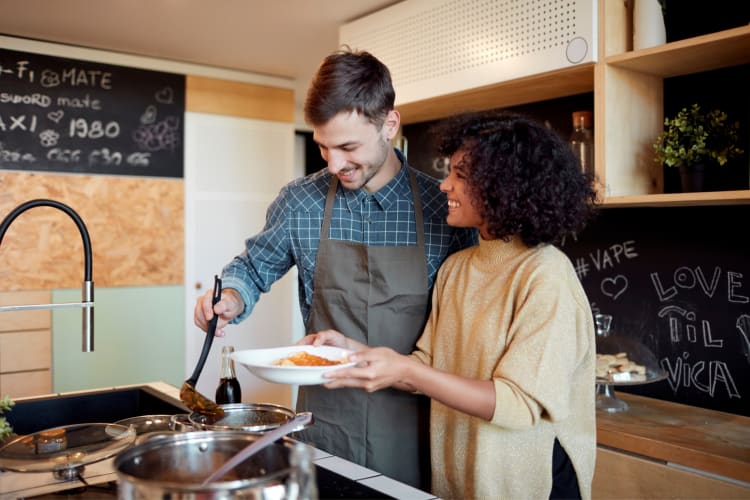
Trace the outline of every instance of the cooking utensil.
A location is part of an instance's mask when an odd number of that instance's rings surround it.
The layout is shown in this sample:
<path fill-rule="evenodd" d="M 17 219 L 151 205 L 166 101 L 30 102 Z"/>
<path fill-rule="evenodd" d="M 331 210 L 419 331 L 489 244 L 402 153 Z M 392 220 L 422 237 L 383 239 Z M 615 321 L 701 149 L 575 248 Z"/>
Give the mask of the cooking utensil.
<path fill-rule="evenodd" d="M 259 434 L 276 428 L 292 420 L 297 415 L 292 409 L 279 405 L 268 403 L 236 403 L 220 405 L 224 413 L 222 416 L 206 415 L 195 412 L 188 415 L 189 423 L 197 430 L 226 431 L 240 431 Z"/>
<path fill-rule="evenodd" d="M 223 477 L 230 471 L 256 453 L 280 438 L 292 433 L 303 429 L 313 422 L 313 415 L 309 412 L 302 412 L 293 419 L 277 428 L 262 435 L 262 437 L 247 446 L 241 450 L 217 470 L 208 476 L 200 485 L 204 486 Z"/>
<path fill-rule="evenodd" d="M 213 342 L 214 337 L 218 320 L 218 315 L 214 313 L 213 317 L 209 322 L 205 339 L 196 367 L 191 377 L 184 382 L 180 390 L 180 399 L 191 411 L 207 415 L 214 415 L 219 416 L 223 415 L 223 409 L 212 400 L 199 393 L 196 389 L 195 386 L 204 366 Z M 218 303 L 221 298 L 221 280 L 216 274 L 214 285 L 212 301 L 212 305 Z"/>
<path fill-rule="evenodd" d="M 249 444 L 259 439 L 260 435 L 234 431 L 219 432 L 207 431 L 195 431 L 167 435 L 151 439 L 124 451 L 115 456 L 114 465 L 117 476 L 118 498 L 125 500 L 156 499 L 181 499 L 226 500 L 230 498 L 298 500 L 316 498 L 312 448 L 286 437 L 276 441 L 242 463 L 220 480 L 205 486 L 201 485 L 201 481 Z"/>

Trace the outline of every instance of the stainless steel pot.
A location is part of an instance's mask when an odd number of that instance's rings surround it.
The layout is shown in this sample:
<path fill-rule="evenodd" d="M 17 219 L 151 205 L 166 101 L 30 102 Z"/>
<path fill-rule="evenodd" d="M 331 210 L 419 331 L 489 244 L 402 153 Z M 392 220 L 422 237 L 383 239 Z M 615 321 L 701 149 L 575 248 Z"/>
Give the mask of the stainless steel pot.
<path fill-rule="evenodd" d="M 231 431 L 240 431 L 252 433 L 262 433 L 276 428 L 293 419 L 297 415 L 294 411 L 288 408 L 278 405 L 266 403 L 238 403 L 232 404 L 220 405 L 224 412 L 224 416 L 220 418 L 195 413 L 189 414 L 189 422 L 198 430 Z"/>
<path fill-rule="evenodd" d="M 172 500 L 225 499 L 233 498 L 254 499 L 294 499 L 317 498 L 311 448 L 287 438 L 281 439 L 266 447 L 235 468 L 220 480 L 203 486 L 201 482 L 243 448 L 262 436 L 245 432 L 231 431 L 223 432 L 195 431 L 155 437 L 122 452 L 115 458 L 114 464 L 118 480 L 118 498 L 123 499 L 145 499 L 156 498 Z"/>

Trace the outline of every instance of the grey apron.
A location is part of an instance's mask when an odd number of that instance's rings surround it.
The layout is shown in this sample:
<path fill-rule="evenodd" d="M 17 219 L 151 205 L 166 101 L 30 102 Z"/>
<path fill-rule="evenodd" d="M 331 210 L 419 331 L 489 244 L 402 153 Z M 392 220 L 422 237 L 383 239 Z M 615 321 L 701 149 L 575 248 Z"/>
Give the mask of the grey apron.
<path fill-rule="evenodd" d="M 330 220 L 339 179 L 333 178 L 327 195 L 316 264 L 311 311 L 306 327 L 308 333 L 334 328 L 349 337 L 372 346 L 387 346 L 402 354 L 411 353 L 425 323 L 429 299 L 422 205 L 414 173 L 409 171 L 417 232 L 417 246 L 369 246 L 352 242 L 329 240 Z M 296 410 L 313 412 L 315 423 L 301 434 L 301 439 L 321 449 L 421 489 L 428 489 L 430 485 L 429 437 L 429 401 L 426 397 L 392 389 L 386 389 L 371 393 L 356 389 L 326 389 L 322 386 L 300 386 Z"/>

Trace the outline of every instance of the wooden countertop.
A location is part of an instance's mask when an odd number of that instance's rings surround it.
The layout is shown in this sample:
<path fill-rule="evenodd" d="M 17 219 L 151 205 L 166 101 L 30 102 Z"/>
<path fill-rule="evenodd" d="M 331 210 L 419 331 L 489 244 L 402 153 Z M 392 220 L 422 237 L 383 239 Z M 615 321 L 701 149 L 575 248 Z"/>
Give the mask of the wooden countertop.
<path fill-rule="evenodd" d="M 597 412 L 597 440 L 599 445 L 640 455 L 651 458 L 700 470 L 750 483 L 750 418 L 621 392 L 617 396 L 629 404 L 629 411 L 618 413 Z"/>

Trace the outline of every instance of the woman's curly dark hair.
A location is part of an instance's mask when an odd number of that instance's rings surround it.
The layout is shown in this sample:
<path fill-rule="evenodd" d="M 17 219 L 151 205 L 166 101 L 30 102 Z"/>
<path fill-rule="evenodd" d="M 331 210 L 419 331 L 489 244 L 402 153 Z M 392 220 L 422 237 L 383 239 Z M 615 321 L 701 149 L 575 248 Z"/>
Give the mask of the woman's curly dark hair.
<path fill-rule="evenodd" d="M 529 246 L 545 243 L 560 243 L 565 236 L 579 233 L 596 212 L 597 196 L 591 176 L 583 172 L 579 161 L 568 144 L 554 131 L 529 118 L 515 113 L 493 111 L 460 115 L 441 122 L 437 129 L 439 154 L 449 157 L 459 150 L 466 152 L 462 165 L 465 169 L 467 187 L 479 212 L 488 223 L 488 230 L 493 237 L 507 240 L 516 233 Z"/>

